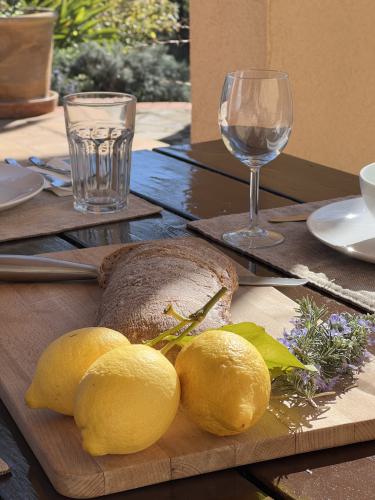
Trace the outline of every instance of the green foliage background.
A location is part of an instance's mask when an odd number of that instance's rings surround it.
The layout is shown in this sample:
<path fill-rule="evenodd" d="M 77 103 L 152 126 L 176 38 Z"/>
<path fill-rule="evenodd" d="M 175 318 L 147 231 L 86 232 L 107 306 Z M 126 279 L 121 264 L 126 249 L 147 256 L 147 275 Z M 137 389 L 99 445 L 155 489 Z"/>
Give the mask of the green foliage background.
<path fill-rule="evenodd" d="M 185 101 L 189 100 L 188 68 L 186 63 L 180 62 L 167 52 L 167 48 L 163 46 L 154 46 L 136 49 L 124 52 L 121 44 L 117 43 L 110 46 L 101 46 L 94 42 L 88 42 L 79 46 L 79 48 L 61 49 L 55 53 L 52 87 L 62 95 L 89 90 L 125 92 L 135 94 L 139 101 Z"/>
<path fill-rule="evenodd" d="M 179 5 L 171 0 L 0 0 L 0 16 L 20 15 L 25 9 L 31 9 L 35 8 L 52 10 L 56 12 L 57 16 L 55 27 L 55 46 L 59 48 L 71 47 L 80 43 L 94 40 L 100 43 L 106 41 L 123 43 L 126 48 L 155 41 L 159 38 L 171 34 L 179 29 Z"/>
<path fill-rule="evenodd" d="M 61 96 L 68 93 L 93 90 L 120 91 L 134 93 L 139 100 L 160 101 L 189 100 L 189 75 L 186 57 L 187 51 L 169 50 L 166 45 L 158 45 L 158 43 L 168 44 L 168 40 L 181 38 L 181 32 L 185 35 L 188 13 L 188 0 L 0 0 L 0 16 L 21 15 L 25 9 L 53 9 L 57 15 L 54 33 L 55 46 L 52 82 L 52 88 L 58 91 Z"/>
<path fill-rule="evenodd" d="M 24 0 L 31 6 L 51 9 L 56 12 L 58 16 L 55 28 L 55 42 L 57 47 L 68 47 L 83 42 L 94 40 L 100 43 L 104 40 L 114 42 L 119 41 L 129 48 L 141 43 L 148 43 L 156 40 L 160 35 L 171 33 L 178 28 L 178 19 L 179 11 L 178 6 L 175 2 L 168 0 L 40 0 Z"/>

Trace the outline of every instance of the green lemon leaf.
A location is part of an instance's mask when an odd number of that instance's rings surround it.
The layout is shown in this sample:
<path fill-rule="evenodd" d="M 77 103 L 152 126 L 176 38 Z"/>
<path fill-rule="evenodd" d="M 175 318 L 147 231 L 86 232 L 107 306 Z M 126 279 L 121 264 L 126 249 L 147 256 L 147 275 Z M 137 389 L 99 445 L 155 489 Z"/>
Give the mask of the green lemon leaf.
<path fill-rule="evenodd" d="M 254 345 L 260 353 L 265 361 L 268 368 L 271 370 L 279 369 L 284 371 L 291 368 L 297 368 L 312 371 L 316 371 L 315 367 L 305 365 L 301 362 L 283 345 L 266 332 L 264 328 L 251 322 L 245 322 L 236 324 L 223 326 L 218 330 L 223 330 L 237 334 L 244 338 Z"/>

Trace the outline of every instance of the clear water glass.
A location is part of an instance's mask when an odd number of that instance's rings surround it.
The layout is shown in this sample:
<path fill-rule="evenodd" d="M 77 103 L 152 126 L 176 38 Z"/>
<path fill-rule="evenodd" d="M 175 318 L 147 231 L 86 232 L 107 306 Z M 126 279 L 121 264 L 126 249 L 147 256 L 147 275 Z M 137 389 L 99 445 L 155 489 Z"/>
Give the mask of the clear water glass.
<path fill-rule="evenodd" d="M 72 174 L 72 184 L 75 209 L 82 212 L 103 213 L 111 213 L 127 208 L 130 179 L 132 142 L 134 134 L 136 99 L 133 95 L 120 93 L 102 92 L 88 92 L 65 96 L 63 101 L 67 134 L 69 145 Z"/>
<path fill-rule="evenodd" d="M 261 70 L 252 69 L 232 72 L 227 74 L 223 87 L 219 111 L 219 123 L 223 141 L 228 150 L 249 169 L 250 181 L 250 199 L 249 222 L 248 226 L 222 235 L 223 240 L 238 248 L 245 250 L 271 246 L 282 242 L 284 238 L 280 233 L 260 227 L 258 223 L 259 191 L 259 178 L 260 168 L 267 164 L 278 156 L 287 144 L 291 132 L 293 116 L 292 109 L 292 98 L 288 75 L 284 72 L 269 70 Z"/>

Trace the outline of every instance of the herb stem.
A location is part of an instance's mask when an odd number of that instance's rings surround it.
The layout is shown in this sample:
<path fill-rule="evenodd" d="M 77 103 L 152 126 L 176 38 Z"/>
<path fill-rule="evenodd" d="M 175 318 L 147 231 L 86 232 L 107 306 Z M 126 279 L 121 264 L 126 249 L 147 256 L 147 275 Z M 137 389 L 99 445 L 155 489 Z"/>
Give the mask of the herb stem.
<path fill-rule="evenodd" d="M 332 396 L 336 396 L 337 393 L 334 391 L 326 391 L 328 392 L 323 392 L 315 394 L 312 399 L 316 399 L 318 398 Z"/>
<path fill-rule="evenodd" d="M 318 408 L 318 406 L 312 398 L 307 398 L 307 402 L 315 409 L 316 408 Z"/>

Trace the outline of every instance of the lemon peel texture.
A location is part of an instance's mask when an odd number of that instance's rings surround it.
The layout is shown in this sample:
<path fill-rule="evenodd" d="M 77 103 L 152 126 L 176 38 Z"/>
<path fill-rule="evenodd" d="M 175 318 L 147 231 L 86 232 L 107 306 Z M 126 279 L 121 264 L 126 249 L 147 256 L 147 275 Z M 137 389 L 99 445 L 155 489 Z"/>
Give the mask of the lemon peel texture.
<path fill-rule="evenodd" d="M 211 433 L 221 436 L 238 434 L 253 426 L 261 417 L 269 404 L 270 392 L 270 378 L 268 369 L 261 355 L 254 346 L 238 335 L 220 330 L 211 330 L 203 333 L 198 336 L 181 350 L 176 359 L 175 367 L 180 379 L 181 387 L 181 402 L 191 419 L 201 428 Z"/>
<path fill-rule="evenodd" d="M 93 364 L 80 382 L 77 394 L 74 414 L 76 423 L 81 431 L 84 449 L 92 455 L 119 454 L 127 454 L 140 451 L 152 445 L 167 431 L 175 416 L 179 405 L 180 393 L 180 386 L 178 377 L 174 367 L 159 351 L 148 346 L 136 344 L 117 348 L 104 355 Z"/>
<path fill-rule="evenodd" d="M 102 327 L 88 327 L 69 332 L 55 340 L 47 347 L 39 358 L 32 383 L 26 393 L 25 399 L 27 404 L 30 408 L 47 408 L 66 415 L 73 415 L 75 394 L 76 390 L 81 379 L 87 370 L 96 359 L 109 351 L 122 345 L 128 345 L 129 342 L 124 335 L 114 330 Z"/>

